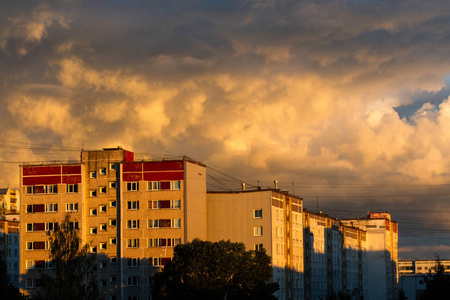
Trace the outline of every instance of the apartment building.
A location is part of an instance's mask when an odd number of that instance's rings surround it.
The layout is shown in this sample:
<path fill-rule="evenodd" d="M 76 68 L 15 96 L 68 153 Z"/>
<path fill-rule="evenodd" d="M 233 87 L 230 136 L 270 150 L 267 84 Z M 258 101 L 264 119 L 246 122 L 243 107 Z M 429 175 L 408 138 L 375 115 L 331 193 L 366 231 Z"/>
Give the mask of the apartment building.
<path fill-rule="evenodd" d="M 10 277 L 10 281 L 14 286 L 19 287 L 19 250 L 20 246 L 19 241 L 19 221 L 15 221 L 4 219 L 0 219 L 0 259 L 6 263 L 7 267 L 7 272 Z"/>
<path fill-rule="evenodd" d="M 368 212 L 367 218 L 345 219 L 340 221 L 345 225 L 358 228 L 366 231 L 367 247 L 367 255 L 368 299 L 372 300 L 384 299 L 393 300 L 398 299 L 398 225 L 396 221 L 391 220 L 391 216 L 388 212 L 382 213 Z"/>
<path fill-rule="evenodd" d="M 306 299 L 325 299 L 327 295 L 334 294 L 343 291 L 360 291 L 360 295 L 364 295 L 364 288 L 366 285 L 367 278 L 363 269 L 365 265 L 365 232 L 356 228 L 352 228 L 341 225 L 339 221 L 327 215 L 320 213 L 314 213 L 304 210 L 304 234 L 305 296 Z"/>
<path fill-rule="evenodd" d="M 14 214 L 19 212 L 18 211 L 20 207 L 20 195 L 18 190 L 7 188 L 0 188 L 0 215 L 10 214 Z"/>
<path fill-rule="evenodd" d="M 185 157 L 177 159 L 156 161 L 135 161 L 134 153 L 118 147 L 91 151 L 82 150 L 80 162 L 39 165 L 22 165 L 20 175 L 22 196 L 21 223 L 21 239 L 24 246 L 20 253 L 21 290 L 29 294 L 39 287 L 40 271 L 53 268 L 49 257 L 49 236 L 66 214 L 71 215 L 71 226 L 79 231 L 83 244 L 88 244 L 91 252 L 97 254 L 97 260 L 94 268 L 101 291 L 110 299 L 137 299 L 149 297 L 151 276 L 156 272 L 173 256 L 173 246 L 197 238 L 206 239 L 206 166 Z"/>
<path fill-rule="evenodd" d="M 234 242 L 243 242 L 247 249 L 258 249 L 263 247 L 272 260 L 273 272 L 273 281 L 279 283 L 280 288 L 274 295 L 279 299 L 303 299 L 304 295 L 303 284 L 303 234 L 302 199 L 276 189 L 259 190 L 231 192 L 207 192 L 207 239 L 213 242 L 224 240 L 230 240 Z"/>

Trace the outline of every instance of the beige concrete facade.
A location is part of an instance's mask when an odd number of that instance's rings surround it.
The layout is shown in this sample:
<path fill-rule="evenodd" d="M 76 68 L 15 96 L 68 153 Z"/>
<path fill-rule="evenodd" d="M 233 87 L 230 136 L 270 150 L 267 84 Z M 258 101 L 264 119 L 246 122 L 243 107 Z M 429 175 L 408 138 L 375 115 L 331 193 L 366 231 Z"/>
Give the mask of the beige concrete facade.
<path fill-rule="evenodd" d="M 207 239 L 214 242 L 222 240 L 230 240 L 234 242 L 243 242 L 247 249 L 257 249 L 263 246 L 272 260 L 273 272 L 273 281 L 278 282 L 281 288 L 275 294 L 278 299 L 303 299 L 303 219 L 302 215 L 303 207 L 302 199 L 277 190 L 263 190 L 232 192 L 207 192 Z"/>
<path fill-rule="evenodd" d="M 177 160 L 153 161 L 135 161 L 133 153 L 119 148 L 91 151 L 81 151 L 81 162 L 77 164 L 27 165 L 21 166 L 21 188 L 23 194 L 21 216 L 21 239 L 24 246 L 20 253 L 21 290 L 31 294 L 39 285 L 39 271 L 51 271 L 51 263 L 49 259 L 49 236 L 56 223 L 61 221 L 69 212 L 74 228 L 79 230 L 83 243 L 90 245 L 90 251 L 97 254 L 97 260 L 94 268 L 100 288 L 106 299 L 145 299 L 149 296 L 151 276 L 156 272 L 173 256 L 173 246 L 197 238 L 206 239 L 206 170 L 204 165 L 186 158 Z"/>

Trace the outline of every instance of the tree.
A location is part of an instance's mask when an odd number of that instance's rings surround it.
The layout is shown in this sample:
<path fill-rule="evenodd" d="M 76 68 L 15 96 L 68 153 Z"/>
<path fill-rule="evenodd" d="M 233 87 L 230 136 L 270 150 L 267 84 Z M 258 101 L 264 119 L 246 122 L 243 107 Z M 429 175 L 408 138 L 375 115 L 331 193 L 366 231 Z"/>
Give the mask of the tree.
<path fill-rule="evenodd" d="M 42 289 L 35 294 L 33 299 L 64 299 L 68 300 L 83 299 L 88 300 L 99 299 L 99 291 L 93 271 L 93 264 L 95 260 L 95 255 L 88 253 L 89 245 L 81 246 L 81 240 L 77 231 L 71 225 L 70 216 L 66 215 L 65 219 L 54 231 L 50 238 L 51 246 L 50 256 L 54 269 L 54 273 L 42 273 L 41 276 Z"/>
<path fill-rule="evenodd" d="M 427 279 L 425 277 L 426 285 L 426 289 L 423 296 L 422 300 L 429 300 L 448 299 L 450 292 L 450 276 L 445 273 L 445 268 L 440 259 L 438 255 L 436 255 L 436 264 L 435 269 L 436 273 L 433 274 L 430 269 Z"/>
<path fill-rule="evenodd" d="M 212 242 L 196 239 L 191 242 L 176 246 L 174 250 L 174 258 L 166 264 L 162 272 L 155 274 L 152 292 L 154 299 L 240 299 L 276 299 L 273 293 L 279 289 L 278 284 L 269 282 L 272 277 L 273 270 L 271 266 L 270 258 L 266 253 L 264 249 L 255 251 L 246 251 L 244 243 L 234 243 L 227 241 Z"/>
<path fill-rule="evenodd" d="M 26 298 L 20 293 L 19 289 L 12 285 L 10 279 L 10 277 L 7 272 L 7 265 L 3 259 L 0 259 L 0 292 L 1 290 L 2 299 L 9 300 L 17 300 L 24 299 Z"/>

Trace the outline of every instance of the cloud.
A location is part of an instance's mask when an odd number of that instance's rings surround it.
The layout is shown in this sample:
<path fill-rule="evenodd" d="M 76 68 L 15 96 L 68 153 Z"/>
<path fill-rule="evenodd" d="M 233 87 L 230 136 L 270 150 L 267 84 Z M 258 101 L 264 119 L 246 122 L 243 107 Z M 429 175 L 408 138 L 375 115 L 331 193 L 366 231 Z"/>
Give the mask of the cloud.
<path fill-rule="evenodd" d="M 408 193 L 397 186 L 430 187 L 423 194 L 447 194 L 450 162 L 450 135 L 448 129 L 450 121 L 449 85 L 445 82 L 450 70 L 448 34 L 450 27 L 449 5 L 446 1 L 392 3 L 388 1 L 349 2 L 345 1 L 246 1 L 172 3 L 110 1 L 65 1 L 30 5 L 19 1 L 8 6 L 0 4 L 0 92 L 2 139 L 10 136 L 27 143 L 43 142 L 57 146 L 95 148 L 122 146 L 140 153 L 186 154 L 211 165 L 219 166 L 237 173 L 254 185 L 271 186 L 276 178 L 284 190 L 311 183 L 294 191 L 309 200 L 308 196 L 322 195 L 331 196 L 322 202 L 340 212 L 333 203 L 352 202 L 346 209 L 393 209 L 400 217 L 407 214 L 389 205 L 401 200 L 397 197 Z M 430 195 L 420 201 L 430 204 L 429 211 L 442 211 L 443 201 L 430 202 Z M 417 205 L 417 198 L 401 198 L 402 205 Z M 13 161 L 27 157 L 4 153 L 3 159 Z M 44 153 L 31 153 L 30 159 L 49 159 Z M 355 199 L 354 195 L 373 196 L 370 201 Z M 393 194 L 394 198 L 384 197 L 383 193 Z M 364 183 L 372 188 L 359 188 Z M 239 188 L 239 180 L 231 188 Z"/>

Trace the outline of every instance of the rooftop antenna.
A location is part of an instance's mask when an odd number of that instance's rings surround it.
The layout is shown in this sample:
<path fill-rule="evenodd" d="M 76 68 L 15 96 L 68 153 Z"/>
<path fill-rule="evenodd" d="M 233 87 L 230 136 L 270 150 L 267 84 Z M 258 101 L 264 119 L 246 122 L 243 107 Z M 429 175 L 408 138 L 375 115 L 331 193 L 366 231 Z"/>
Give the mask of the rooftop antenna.
<path fill-rule="evenodd" d="M 291 194 L 295 195 L 295 191 L 294 182 L 292 182 L 293 193 Z"/>

